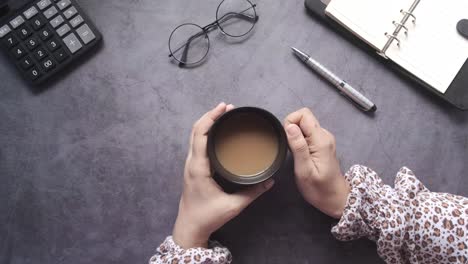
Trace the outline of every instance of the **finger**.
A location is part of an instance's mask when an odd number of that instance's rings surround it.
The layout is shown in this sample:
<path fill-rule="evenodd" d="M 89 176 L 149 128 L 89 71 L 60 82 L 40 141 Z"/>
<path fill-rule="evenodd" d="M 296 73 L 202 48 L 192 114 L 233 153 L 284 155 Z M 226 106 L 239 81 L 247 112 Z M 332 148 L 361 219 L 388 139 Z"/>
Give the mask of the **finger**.
<path fill-rule="evenodd" d="M 270 179 L 266 181 L 250 187 L 243 190 L 237 193 L 233 194 L 230 195 L 231 199 L 233 199 L 233 204 L 238 208 L 239 212 L 244 209 L 256 199 L 264 193 L 270 189 L 271 189 L 274 184 L 274 179 Z"/>
<path fill-rule="evenodd" d="M 328 137 L 332 137 L 333 139 L 334 136 L 331 132 L 324 128 L 322 128 L 323 133 Z"/>
<path fill-rule="evenodd" d="M 285 120 L 285 126 L 291 124 L 295 124 L 299 126 L 301 130 L 305 137 L 310 139 L 312 144 L 313 143 L 319 142 L 321 133 L 321 129 L 320 125 L 318 121 L 311 111 L 307 108 L 303 108 L 287 116 Z"/>
<path fill-rule="evenodd" d="M 226 112 L 233 110 L 236 107 L 232 104 L 230 104 L 226 106 Z M 193 133 L 192 131 L 190 138 L 191 136 L 190 141 L 190 150 L 192 149 L 193 141 Z"/>
<path fill-rule="evenodd" d="M 309 146 L 300 129 L 296 124 L 289 124 L 286 128 L 286 132 L 289 145 L 294 158 L 295 169 L 299 171 L 305 171 L 303 168 L 308 165 L 308 162 L 310 162 L 310 153 Z"/>
<path fill-rule="evenodd" d="M 194 157 L 199 158 L 207 158 L 207 134 L 209 130 L 215 121 L 219 117 L 226 112 L 226 103 L 220 103 L 219 105 L 201 117 L 194 125 L 193 132 L 192 153 Z"/>

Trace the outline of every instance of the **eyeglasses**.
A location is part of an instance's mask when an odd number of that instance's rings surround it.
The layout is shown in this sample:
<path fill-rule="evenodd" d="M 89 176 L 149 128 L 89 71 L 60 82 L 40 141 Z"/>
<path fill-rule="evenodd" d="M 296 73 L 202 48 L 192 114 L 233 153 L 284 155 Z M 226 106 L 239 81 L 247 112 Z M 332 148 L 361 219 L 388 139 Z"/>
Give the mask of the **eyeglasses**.
<path fill-rule="evenodd" d="M 253 4 L 248 0 L 223 0 L 219 5 L 216 12 L 216 20 L 213 22 L 203 27 L 192 23 L 187 23 L 180 25 L 173 30 L 169 39 L 169 45 L 170 57 L 179 62 L 179 67 L 191 67 L 196 66 L 203 62 L 209 52 L 210 46 L 209 33 L 219 28 L 224 35 L 235 38 L 240 38 L 245 36 L 252 31 L 258 19 L 255 8 L 257 4 Z"/>

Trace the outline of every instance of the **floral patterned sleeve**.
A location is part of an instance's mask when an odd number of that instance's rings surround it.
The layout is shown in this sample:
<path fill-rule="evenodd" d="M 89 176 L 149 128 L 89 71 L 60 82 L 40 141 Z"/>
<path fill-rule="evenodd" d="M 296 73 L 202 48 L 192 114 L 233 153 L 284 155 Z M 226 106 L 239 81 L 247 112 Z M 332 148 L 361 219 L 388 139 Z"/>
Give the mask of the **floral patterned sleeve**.
<path fill-rule="evenodd" d="M 170 235 L 158 248 L 156 254 L 150 259 L 149 264 L 183 264 L 187 263 L 194 264 L 227 264 L 231 263 L 232 259 L 231 253 L 227 248 L 223 247 L 219 243 L 214 241 L 210 241 L 208 249 L 204 248 L 193 248 L 185 250 L 176 244 Z"/>
<path fill-rule="evenodd" d="M 332 228 L 332 232 L 337 239 L 345 241 L 365 237 L 377 242 L 378 254 L 387 263 L 468 263 L 468 198 L 450 194 L 430 192 L 415 176 L 412 171 L 405 167 L 401 169 L 396 176 L 394 189 L 384 184 L 377 174 L 367 167 L 355 165 L 345 175 L 352 187 L 343 215 L 338 224 Z"/>

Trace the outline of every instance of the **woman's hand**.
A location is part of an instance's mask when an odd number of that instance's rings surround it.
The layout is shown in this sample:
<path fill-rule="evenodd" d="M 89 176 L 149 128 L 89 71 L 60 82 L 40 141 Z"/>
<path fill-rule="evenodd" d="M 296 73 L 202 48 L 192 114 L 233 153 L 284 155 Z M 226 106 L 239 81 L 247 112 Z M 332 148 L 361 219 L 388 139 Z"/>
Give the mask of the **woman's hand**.
<path fill-rule="evenodd" d="M 291 114 L 285 119 L 285 129 L 287 134 L 289 145 L 294 157 L 295 176 L 297 185 L 301 193 L 305 200 L 329 216 L 336 218 L 340 218 L 343 212 L 350 191 L 350 187 L 348 183 L 342 175 L 339 163 L 336 157 L 336 145 L 334 136 L 328 131 L 321 127 L 318 121 L 308 108 L 304 108 Z"/>
<path fill-rule="evenodd" d="M 211 234 L 236 216 L 245 208 L 258 197 L 273 186 L 274 182 L 270 180 L 251 187 L 235 194 L 228 194 L 224 192 L 212 178 L 212 171 L 207 153 L 207 134 L 216 119 L 226 112 L 234 108 L 234 106 L 221 103 L 215 108 L 205 114 L 194 124 L 191 136 L 190 148 L 185 166 L 184 177 L 184 187 L 179 206 L 179 210 L 173 233 L 173 238 L 176 243 L 183 248 L 203 247 L 207 247 L 208 240 Z"/>

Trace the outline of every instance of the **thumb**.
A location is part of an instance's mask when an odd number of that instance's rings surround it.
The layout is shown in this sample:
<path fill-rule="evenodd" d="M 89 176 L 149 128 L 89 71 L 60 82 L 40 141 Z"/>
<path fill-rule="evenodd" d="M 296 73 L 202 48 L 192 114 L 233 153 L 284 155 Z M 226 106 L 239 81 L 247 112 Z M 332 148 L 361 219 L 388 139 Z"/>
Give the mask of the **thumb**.
<path fill-rule="evenodd" d="M 261 195 L 270 189 L 271 189 L 274 184 L 274 179 L 270 179 L 266 181 L 247 188 L 239 192 L 235 193 L 231 195 L 235 202 L 240 208 L 238 209 L 242 210 L 245 208 Z"/>
<path fill-rule="evenodd" d="M 306 141 L 300 128 L 295 124 L 289 124 L 286 128 L 288 143 L 294 158 L 295 168 L 300 170 L 304 166 L 310 161 L 310 154 L 309 147 Z"/>

